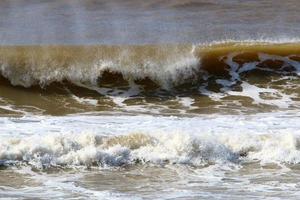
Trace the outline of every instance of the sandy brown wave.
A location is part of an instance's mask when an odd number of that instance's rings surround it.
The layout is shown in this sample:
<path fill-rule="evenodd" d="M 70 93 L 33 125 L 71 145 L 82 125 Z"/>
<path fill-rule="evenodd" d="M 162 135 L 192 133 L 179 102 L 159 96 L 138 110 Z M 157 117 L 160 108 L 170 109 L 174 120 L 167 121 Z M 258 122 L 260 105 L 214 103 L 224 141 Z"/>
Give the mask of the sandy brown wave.
<path fill-rule="evenodd" d="M 13 84 L 28 87 L 35 85 L 40 85 L 44 86 L 56 82 L 60 82 L 64 81 L 94 84 L 103 83 L 121 83 L 125 81 L 135 81 L 139 83 L 149 83 L 158 85 L 166 88 L 172 85 L 179 85 L 188 82 L 196 82 L 203 71 L 218 75 L 227 75 L 232 67 L 228 59 L 242 67 L 245 63 L 257 63 L 257 68 L 268 68 L 274 70 L 292 71 L 297 69 L 297 65 L 300 61 L 300 43 L 294 43 L 279 44 L 269 43 L 259 43 L 234 42 L 227 43 L 204 45 L 178 44 L 152 45 L 114 46 L 107 46 L 103 45 L 93 46 L 66 46 L 62 45 L 40 46 L 0 46 L 0 69 L 1 75 Z M 261 58 L 267 55 L 267 58 Z"/>

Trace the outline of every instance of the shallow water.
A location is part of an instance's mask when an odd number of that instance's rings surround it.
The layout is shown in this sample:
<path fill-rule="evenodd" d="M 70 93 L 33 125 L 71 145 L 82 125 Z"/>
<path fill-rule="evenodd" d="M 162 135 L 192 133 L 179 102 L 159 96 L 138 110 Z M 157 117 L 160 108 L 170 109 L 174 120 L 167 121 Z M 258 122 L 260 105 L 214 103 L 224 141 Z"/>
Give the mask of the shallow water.
<path fill-rule="evenodd" d="M 297 198 L 298 182 L 298 169 L 297 164 L 300 160 L 299 147 L 299 129 L 297 113 L 269 113 L 244 116 L 233 116 L 207 115 L 189 118 L 181 117 L 129 116 L 84 116 L 49 117 L 43 116 L 17 118 L 2 118 L 0 152 L 0 158 L 4 161 L 1 171 L 1 176 L 10 177 L 11 181 L 2 183 L 1 197 L 29 198 L 31 197 L 44 198 L 39 191 L 47 191 L 48 197 L 72 198 L 147 198 L 182 198 L 186 199 L 209 198 L 240 198 L 244 196 L 251 198 L 268 198 L 281 197 Z"/>
<path fill-rule="evenodd" d="M 299 119 L 300 98 L 299 77 L 300 64 L 299 13 L 299 1 L 206 1 L 202 0 L 104 1 L 22 1 L 0 1 L 0 199 L 45 199 L 49 198 L 66 199 L 242 199 L 299 199 L 300 130 Z"/>

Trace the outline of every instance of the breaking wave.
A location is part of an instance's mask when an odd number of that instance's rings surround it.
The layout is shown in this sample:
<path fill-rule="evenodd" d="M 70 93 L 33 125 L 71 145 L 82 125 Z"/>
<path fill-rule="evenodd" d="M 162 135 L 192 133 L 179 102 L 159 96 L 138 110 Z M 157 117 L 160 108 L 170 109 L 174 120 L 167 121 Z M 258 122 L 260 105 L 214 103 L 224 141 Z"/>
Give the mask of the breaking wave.
<path fill-rule="evenodd" d="M 130 46 L 1 46 L 0 51 L 1 74 L 13 84 L 28 87 L 35 85 L 45 86 L 55 82 L 61 82 L 66 80 L 72 83 L 86 83 L 97 85 L 108 82 L 117 84 L 124 81 L 148 84 L 151 82 L 159 85 L 160 87 L 167 88 L 174 85 L 197 82 L 204 77 L 203 71 L 213 75 L 231 76 L 231 79 L 238 80 L 238 74 L 255 69 L 266 71 L 285 72 L 298 72 L 300 59 L 300 45 L 297 43 L 286 43 L 282 44 L 268 43 L 229 42 L 204 45 L 152 45 Z"/>
<path fill-rule="evenodd" d="M 61 95 L 59 101 L 66 105 L 72 105 L 75 109 L 64 112 L 56 112 L 62 114 L 94 110 L 89 108 L 84 108 L 65 98 L 69 96 L 78 103 L 82 105 L 101 106 L 101 110 L 113 107 L 126 107 L 126 110 L 130 109 L 128 102 L 133 109 L 145 111 L 150 108 L 139 108 L 135 106 L 147 104 L 151 109 L 160 105 L 162 100 L 176 97 L 177 104 L 171 106 L 181 109 L 178 104 L 185 108 L 197 110 L 210 106 L 219 111 L 220 106 L 216 108 L 212 106 L 221 104 L 233 110 L 229 103 L 234 101 L 235 106 L 243 107 L 267 105 L 263 110 L 275 108 L 299 108 L 300 95 L 299 90 L 300 44 L 296 42 L 290 43 L 250 42 L 239 42 L 229 41 L 221 43 L 214 43 L 203 45 L 180 44 L 121 46 L 107 46 L 103 45 L 93 46 L 0 46 L 0 90 L 5 91 L 0 96 L 0 103 L 4 102 L 1 108 L 8 112 L 12 112 L 16 106 L 22 105 L 22 109 L 30 107 L 40 111 L 52 112 L 57 105 L 47 108 L 43 106 L 41 96 L 34 96 L 33 99 L 40 99 L 33 103 L 20 95 L 20 90 L 34 94 L 43 94 L 48 99 L 52 97 L 57 99 L 56 94 Z M 161 110 L 170 110 L 170 102 L 166 102 L 161 109 L 153 111 L 162 114 Z M 9 102 L 14 106 L 8 106 Z"/>
<path fill-rule="evenodd" d="M 134 133 L 125 135 L 105 137 L 92 134 L 83 133 L 76 137 L 73 135 L 57 135 L 53 134 L 44 136 L 33 136 L 22 138 L 7 138 L 0 141 L 0 157 L 2 166 L 6 166 L 18 164 L 28 164 L 40 169 L 52 167 L 74 167 L 78 166 L 93 167 L 121 167 L 130 165 L 151 164 L 159 165 L 180 164 L 202 167 L 209 165 L 237 164 L 241 162 L 281 163 L 296 164 L 300 162 L 300 153 L 299 149 L 300 139 L 297 135 L 284 133 L 280 134 L 254 135 L 252 134 L 222 134 L 218 135 L 208 134 L 203 134 L 195 136 L 189 134 L 177 133 L 169 134 L 165 133 L 153 134 Z"/>

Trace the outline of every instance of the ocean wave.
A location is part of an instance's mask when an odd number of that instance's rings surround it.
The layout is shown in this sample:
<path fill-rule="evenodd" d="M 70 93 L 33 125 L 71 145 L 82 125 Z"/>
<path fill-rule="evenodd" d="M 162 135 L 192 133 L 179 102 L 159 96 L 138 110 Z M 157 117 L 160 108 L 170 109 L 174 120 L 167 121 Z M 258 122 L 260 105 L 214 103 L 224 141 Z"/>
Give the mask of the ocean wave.
<path fill-rule="evenodd" d="M 119 75 L 126 80 L 138 80 L 148 78 L 163 85 L 167 86 L 168 82 L 178 82 L 186 78 L 190 78 L 198 63 L 191 51 L 191 47 L 174 45 L 158 46 L 149 45 L 147 46 L 52 46 L 4 47 L 0 48 L 1 54 L 1 75 L 6 78 L 14 85 L 20 85 L 26 87 L 38 84 L 44 86 L 54 82 L 59 82 L 67 80 L 73 83 L 87 83 L 96 85 L 101 77 L 106 74 Z"/>
<path fill-rule="evenodd" d="M 0 143 L 0 157 L 2 166 L 8 166 L 12 164 L 29 164 L 39 169 L 55 167 L 65 167 L 67 168 L 79 166 L 92 167 L 121 167 L 131 165 L 149 164 L 162 165 L 171 165 L 176 164 L 191 165 L 197 167 L 204 167 L 208 165 L 223 165 L 230 164 L 237 165 L 241 162 L 281 163 L 296 164 L 300 162 L 300 140 L 299 136 L 291 133 L 267 134 L 263 135 L 243 134 L 221 134 L 217 135 L 211 134 L 194 135 L 181 133 L 158 133 L 154 134 L 134 133 L 126 135 L 104 137 L 93 134 L 83 133 L 75 137 L 72 135 L 59 135 L 33 136 L 22 138 L 10 138 L 2 139 Z"/>
<path fill-rule="evenodd" d="M 2 76 L 9 80 L 11 84 L 29 87 L 37 84 L 43 86 L 49 85 L 54 82 L 60 82 L 65 80 L 75 83 L 86 83 L 97 85 L 109 78 L 112 84 L 116 79 L 128 81 L 153 82 L 164 88 L 170 88 L 170 86 L 198 81 L 203 75 L 203 70 L 214 75 L 221 75 L 225 76 L 244 72 L 255 69 L 266 70 L 274 70 L 277 72 L 299 71 L 300 52 L 298 43 L 258 43 L 236 42 L 228 42 L 226 43 L 218 43 L 206 45 L 152 45 L 130 46 L 2 46 L 0 49 L 0 69 Z"/>
<path fill-rule="evenodd" d="M 10 106 L 22 99 L 20 104 L 32 107 L 36 107 L 39 112 L 48 108 L 41 108 L 41 103 L 37 101 L 34 105 L 20 97 L 20 86 L 28 89 L 21 91 L 48 95 L 56 99 L 55 93 L 61 95 L 59 101 L 75 106 L 75 110 L 92 110 L 83 108 L 81 105 L 98 106 L 100 101 L 102 107 L 127 107 L 126 110 L 130 109 L 125 102 L 132 99 L 135 106 L 149 102 L 140 102 L 142 97 L 152 103 L 154 98 L 160 98 L 180 97 L 178 102 L 186 107 L 181 98 L 190 97 L 189 108 L 197 109 L 196 103 L 201 109 L 203 102 L 209 102 L 204 106 L 226 103 L 226 99 L 231 98 L 236 100 L 235 104 L 247 107 L 265 105 L 278 108 L 299 108 L 298 102 L 300 98 L 299 89 L 300 52 L 299 43 L 295 42 L 291 43 L 247 41 L 239 42 L 228 41 L 203 45 L 180 44 L 121 46 L 58 46 L 0 46 L 0 90 L 7 91 L 0 95 Z M 170 103 L 166 103 L 159 111 L 164 110 Z M 148 106 L 153 107 L 159 105 L 155 102 Z M 209 97 L 210 101 L 204 100 L 201 96 Z M 136 109 L 147 111 L 147 109 L 134 107 Z M 72 97 L 73 102 L 66 97 Z M 3 108 L 8 106 L 3 104 Z"/>

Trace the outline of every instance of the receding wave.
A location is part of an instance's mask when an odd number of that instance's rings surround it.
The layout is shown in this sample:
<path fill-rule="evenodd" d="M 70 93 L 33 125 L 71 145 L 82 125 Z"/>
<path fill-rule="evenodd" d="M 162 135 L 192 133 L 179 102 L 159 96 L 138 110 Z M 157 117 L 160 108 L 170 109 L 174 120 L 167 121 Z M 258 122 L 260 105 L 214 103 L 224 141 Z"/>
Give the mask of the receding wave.
<path fill-rule="evenodd" d="M 198 97 L 206 96 L 211 100 L 205 105 L 213 105 L 229 98 L 234 99 L 241 105 L 267 105 L 282 108 L 297 107 L 299 96 L 298 84 L 299 80 L 298 75 L 300 68 L 300 43 L 239 42 L 224 42 L 204 45 L 180 44 L 116 46 L 63 46 L 59 45 L 41 46 L 0 46 L 0 57 L 1 87 L 4 92 L 9 87 L 24 87 L 33 93 L 41 88 L 42 92 L 37 93 L 60 94 L 70 94 L 77 102 L 98 105 L 99 100 L 94 98 L 98 95 L 108 97 L 114 97 L 111 103 L 100 102 L 107 107 L 113 104 L 120 106 L 125 105 L 125 101 L 132 97 L 152 97 L 151 101 L 157 97 L 168 96 L 190 97 L 194 99 L 179 99 L 183 106 L 191 107 L 198 103 L 198 108 L 205 107 L 200 103 L 209 101 L 202 99 L 198 101 Z M 17 101 L 21 88 L 16 92 L 9 91 L 10 95 L 1 93 L 2 101 Z M 38 106 L 29 104 L 30 107 L 39 107 L 36 109 L 45 109 Z M 132 103 L 137 106 L 140 101 Z M 236 99 L 237 95 L 243 98 Z"/>

